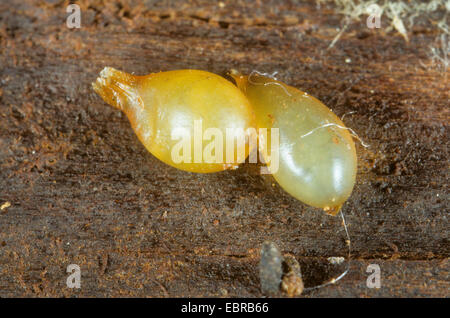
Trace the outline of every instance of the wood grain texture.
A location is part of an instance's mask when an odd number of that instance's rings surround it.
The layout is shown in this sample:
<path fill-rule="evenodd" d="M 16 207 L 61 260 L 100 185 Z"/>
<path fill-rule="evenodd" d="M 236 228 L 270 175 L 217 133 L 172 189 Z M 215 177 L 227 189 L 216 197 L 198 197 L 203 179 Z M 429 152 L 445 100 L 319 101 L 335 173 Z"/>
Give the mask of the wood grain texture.
<path fill-rule="evenodd" d="M 143 297 L 213 296 L 250 297 L 261 296 L 258 273 L 260 247 L 266 239 L 275 242 L 284 253 L 294 255 L 301 265 L 306 287 L 321 283 L 343 269 L 327 263 L 328 256 L 346 256 L 343 230 L 339 220 L 294 200 L 279 187 L 271 176 L 260 176 L 258 166 L 246 164 L 236 170 L 204 175 L 178 171 L 160 162 L 145 150 L 121 113 L 105 104 L 93 91 L 90 84 L 105 65 L 138 74 L 185 68 L 201 69 L 224 75 L 233 68 L 245 73 L 255 70 L 270 73 L 277 71 L 279 79 L 319 98 L 344 120 L 370 147 L 357 146 L 359 162 L 356 188 L 343 208 L 352 238 L 353 259 L 350 274 L 336 285 L 307 293 L 301 297 L 446 297 L 450 287 L 449 274 L 448 207 L 449 83 L 444 73 L 435 67 L 429 58 L 429 46 L 437 44 L 437 31 L 421 27 L 413 29 L 409 44 L 399 35 L 384 28 L 369 31 L 363 21 L 353 23 L 332 49 L 327 49 L 337 32 L 342 17 L 331 9 L 297 1 L 240 1 L 224 3 L 201 1 L 80 1 L 82 16 L 81 29 L 68 29 L 65 24 L 67 1 L 2 1 L 0 7 L 0 205 L 8 201 L 12 205 L 0 211 L 0 297 L 134 296 Z M 66 266 L 75 263 L 82 268 L 82 289 L 74 290 L 66 288 Z M 366 267 L 370 264 L 380 264 L 383 286 L 379 289 L 368 289 Z"/>

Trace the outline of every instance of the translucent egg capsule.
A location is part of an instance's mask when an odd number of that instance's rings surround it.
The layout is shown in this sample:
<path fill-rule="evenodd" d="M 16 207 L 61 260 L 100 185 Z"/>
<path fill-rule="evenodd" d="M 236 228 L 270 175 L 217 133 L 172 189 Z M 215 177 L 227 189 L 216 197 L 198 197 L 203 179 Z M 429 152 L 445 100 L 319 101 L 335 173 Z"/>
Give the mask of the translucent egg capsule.
<path fill-rule="evenodd" d="M 237 142 L 232 154 L 227 153 L 227 147 L 226 138 L 233 134 L 237 139 L 239 134 L 244 134 L 247 128 L 254 127 L 255 116 L 249 102 L 243 93 L 230 82 L 219 76 L 208 72 L 197 70 L 180 70 L 156 73 L 144 76 L 136 76 L 107 67 L 100 74 L 93 86 L 94 90 L 109 104 L 123 111 L 128 117 L 132 127 L 140 140 L 149 152 L 165 163 L 182 170 L 193 172 L 207 173 L 220 171 L 237 167 L 239 163 L 245 160 L 249 150 L 246 143 L 243 157 L 238 155 Z"/>
<path fill-rule="evenodd" d="M 274 79 L 259 75 L 243 76 L 234 73 L 233 77 L 238 86 L 248 98 L 254 109 L 256 117 L 256 124 L 258 128 L 278 128 L 279 140 L 279 162 L 276 171 L 270 171 L 279 184 L 290 194 L 301 201 L 312 206 L 324 209 L 327 213 L 335 215 L 351 193 L 355 182 L 357 163 L 355 147 L 352 137 L 342 121 L 328 108 L 317 99 L 308 94 Z M 271 140 L 270 130 L 267 131 L 267 152 L 259 147 L 263 154 L 269 152 Z"/>

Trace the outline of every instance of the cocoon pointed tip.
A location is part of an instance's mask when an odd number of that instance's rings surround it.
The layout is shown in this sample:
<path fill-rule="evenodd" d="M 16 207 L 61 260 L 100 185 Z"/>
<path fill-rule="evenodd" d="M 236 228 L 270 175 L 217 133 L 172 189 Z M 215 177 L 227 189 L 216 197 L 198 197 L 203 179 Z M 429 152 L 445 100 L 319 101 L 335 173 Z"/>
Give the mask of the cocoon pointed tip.
<path fill-rule="evenodd" d="M 229 76 L 233 78 L 236 83 L 236 84 L 241 91 L 245 93 L 245 90 L 247 82 L 247 76 L 242 75 L 240 72 L 235 69 L 231 69 L 228 73 Z"/>
<path fill-rule="evenodd" d="M 92 87 L 97 94 L 101 96 L 104 101 L 112 106 L 121 110 L 123 110 L 128 100 L 134 96 L 135 92 L 133 86 L 135 83 L 135 77 L 132 75 L 115 69 L 111 67 L 105 67 L 99 74 L 99 76 L 93 84 L 92 82 Z"/>

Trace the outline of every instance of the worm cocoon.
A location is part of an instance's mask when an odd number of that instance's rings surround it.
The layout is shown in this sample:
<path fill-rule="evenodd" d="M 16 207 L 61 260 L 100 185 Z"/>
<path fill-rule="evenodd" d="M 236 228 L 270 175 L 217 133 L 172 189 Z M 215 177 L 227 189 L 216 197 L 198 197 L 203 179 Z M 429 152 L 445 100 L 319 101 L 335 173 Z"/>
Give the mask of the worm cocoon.
<path fill-rule="evenodd" d="M 100 74 L 93 86 L 94 90 L 109 104 L 123 111 L 128 117 L 132 127 L 140 140 L 151 153 L 163 162 L 181 170 L 204 173 L 220 171 L 236 167 L 240 162 L 244 161 L 249 151 L 246 140 L 244 144 L 245 151 L 243 157 L 238 157 L 237 140 L 233 155 L 229 155 L 225 139 L 231 135 L 227 132 L 232 132 L 237 136 L 242 136 L 248 127 L 254 127 L 254 114 L 249 102 L 242 92 L 234 84 L 219 76 L 208 72 L 197 70 L 181 70 L 155 73 L 145 76 L 136 76 L 107 67 Z"/>
<path fill-rule="evenodd" d="M 351 194 L 355 181 L 357 166 L 355 146 L 351 136 L 342 121 L 328 108 L 317 99 L 295 88 L 270 78 L 259 75 L 244 76 L 237 74 L 231 74 L 238 86 L 248 98 L 255 112 L 257 127 L 274 128 L 279 128 L 279 163 L 277 171 L 271 171 L 280 186 L 297 199 L 312 206 L 324 209 L 327 213 L 335 215 L 343 204 Z M 267 149 L 271 149 L 270 129 L 268 131 Z M 266 150 L 260 149 L 264 154 Z"/>

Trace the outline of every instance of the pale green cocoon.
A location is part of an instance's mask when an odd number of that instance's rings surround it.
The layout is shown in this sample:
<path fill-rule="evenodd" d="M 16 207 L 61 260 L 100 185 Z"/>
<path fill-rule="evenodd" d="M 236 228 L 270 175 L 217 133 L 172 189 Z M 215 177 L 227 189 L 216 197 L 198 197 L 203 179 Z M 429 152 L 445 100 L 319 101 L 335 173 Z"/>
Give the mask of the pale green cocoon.
<path fill-rule="evenodd" d="M 240 88 L 248 98 L 256 114 L 256 123 L 258 128 L 268 128 L 268 144 L 267 148 L 270 155 L 270 128 L 279 128 L 279 166 L 277 170 L 271 171 L 275 179 L 286 191 L 299 200 L 312 206 L 321 208 L 333 215 L 337 213 L 342 205 L 350 195 L 354 186 L 357 167 L 357 161 L 355 147 L 352 137 L 342 121 L 328 108 L 317 99 L 295 88 L 270 78 L 258 75 L 244 76 L 232 75 Z"/>

